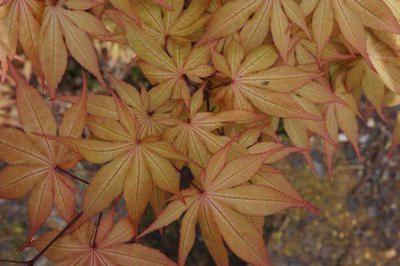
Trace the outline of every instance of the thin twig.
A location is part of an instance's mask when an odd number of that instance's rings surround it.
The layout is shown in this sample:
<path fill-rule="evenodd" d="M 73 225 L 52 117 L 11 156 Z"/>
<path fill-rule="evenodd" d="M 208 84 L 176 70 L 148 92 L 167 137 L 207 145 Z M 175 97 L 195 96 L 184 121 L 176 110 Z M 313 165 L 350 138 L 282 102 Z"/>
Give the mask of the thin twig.
<path fill-rule="evenodd" d="M 100 212 L 98 217 L 98 221 L 97 222 L 94 236 L 92 240 L 92 248 L 96 248 L 96 239 L 98 230 L 102 217 L 102 212 Z"/>
<path fill-rule="evenodd" d="M 36 262 L 58 239 L 62 237 L 65 232 L 79 219 L 83 213 L 84 212 L 80 212 L 53 238 L 45 247 L 45 248 L 40 251 L 33 259 L 31 259 L 27 265 L 29 266 L 33 266 Z"/>
<path fill-rule="evenodd" d="M 89 183 L 89 182 L 69 172 L 59 167 L 57 167 L 56 170 L 69 176 L 70 177 L 79 181 L 86 184 L 87 186 Z"/>
<path fill-rule="evenodd" d="M 58 239 L 62 237 L 67 230 L 80 218 L 83 213 L 84 212 L 79 212 L 60 232 L 41 250 L 38 254 L 31 259 L 27 261 L 20 261 L 14 260 L 0 259 L 0 262 L 5 262 L 19 264 L 23 264 L 29 266 L 33 266 L 37 261 Z"/>

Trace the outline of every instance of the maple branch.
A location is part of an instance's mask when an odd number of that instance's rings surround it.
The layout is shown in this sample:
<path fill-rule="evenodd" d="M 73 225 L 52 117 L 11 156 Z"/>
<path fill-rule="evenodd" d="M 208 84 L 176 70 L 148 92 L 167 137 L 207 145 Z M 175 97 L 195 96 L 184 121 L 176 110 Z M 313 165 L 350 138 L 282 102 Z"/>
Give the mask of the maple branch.
<path fill-rule="evenodd" d="M 191 182 L 191 185 L 201 193 L 205 192 L 204 191 L 204 190 L 199 188 L 194 182 Z"/>
<path fill-rule="evenodd" d="M 198 89 L 198 85 L 193 82 L 185 75 L 182 76 L 184 77 L 182 77 L 185 82 L 188 86 L 189 87 L 191 86 L 197 89 Z"/>
<path fill-rule="evenodd" d="M 87 186 L 89 183 L 89 182 L 69 172 L 59 167 L 56 167 L 56 170 L 69 176 L 74 179 L 78 180 L 79 181 L 86 184 Z"/>
<path fill-rule="evenodd" d="M 41 250 L 38 254 L 31 259 L 27 261 L 20 261 L 14 260 L 0 259 L 0 262 L 5 262 L 19 264 L 23 264 L 29 266 L 33 266 L 42 255 L 55 243 L 58 239 L 62 237 L 65 232 L 79 219 L 83 213 L 84 212 L 79 212 L 60 232 Z"/>
<path fill-rule="evenodd" d="M 40 257 L 55 243 L 58 239 L 62 237 L 65 232 L 79 219 L 83 213 L 84 212 L 80 212 L 61 230 L 40 252 L 37 255 L 27 263 L 27 266 L 33 266 Z"/>
<path fill-rule="evenodd" d="M 98 230 L 102 217 L 102 212 L 100 212 L 98 217 L 98 221 L 97 222 L 94 236 L 92 240 L 92 248 L 96 248 L 96 239 Z"/>

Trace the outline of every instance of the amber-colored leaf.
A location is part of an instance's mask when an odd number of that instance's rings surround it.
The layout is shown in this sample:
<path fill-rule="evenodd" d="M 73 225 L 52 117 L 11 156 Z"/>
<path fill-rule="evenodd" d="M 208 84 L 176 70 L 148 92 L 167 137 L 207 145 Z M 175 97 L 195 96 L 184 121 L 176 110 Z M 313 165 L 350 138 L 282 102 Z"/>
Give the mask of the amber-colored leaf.
<path fill-rule="evenodd" d="M 210 252 L 216 262 L 227 262 L 226 252 L 221 241 L 221 236 L 233 252 L 246 261 L 254 264 L 265 265 L 270 265 L 267 252 L 264 245 L 262 236 L 250 220 L 247 215 L 265 215 L 275 213 L 289 207 L 306 207 L 313 211 L 315 208 L 290 189 L 285 193 L 275 188 L 257 185 L 248 185 L 248 181 L 259 172 L 264 162 L 277 151 L 284 148 L 280 147 L 263 152 L 246 155 L 233 160 L 227 161 L 228 152 L 232 149 L 234 139 L 210 158 L 205 169 L 200 173 L 201 189 L 197 187 L 182 191 L 182 195 L 185 199 L 186 205 L 177 199 L 171 202 L 152 225 L 143 232 L 140 236 L 168 225 L 180 217 L 184 213 L 181 229 L 179 252 L 179 264 L 183 265 L 189 251 L 193 245 L 195 224 L 199 222 L 208 248 L 215 247 Z M 255 204 L 260 204 L 258 208 L 254 208 Z"/>
<path fill-rule="evenodd" d="M 159 251 L 149 248 L 139 244 L 126 244 L 135 234 L 134 228 L 126 218 L 120 219 L 117 223 L 113 224 L 113 213 L 111 212 L 108 216 L 102 220 L 95 230 L 95 224 L 85 223 L 73 233 L 68 235 L 65 235 L 54 243 L 50 247 L 45 253 L 46 258 L 58 263 L 68 265 L 84 265 L 88 264 L 97 265 L 166 265 L 175 265 L 172 261 Z M 43 235 L 32 243 L 33 247 L 40 251 L 50 242 L 59 231 L 53 231 Z"/>
<path fill-rule="evenodd" d="M 206 28 L 206 37 L 209 41 L 223 37 L 228 35 L 236 31 L 241 28 L 248 19 L 257 9 L 261 5 L 262 1 L 256 0 L 247 1 L 243 0 L 235 0 L 226 4 L 217 11 L 210 19 Z"/>

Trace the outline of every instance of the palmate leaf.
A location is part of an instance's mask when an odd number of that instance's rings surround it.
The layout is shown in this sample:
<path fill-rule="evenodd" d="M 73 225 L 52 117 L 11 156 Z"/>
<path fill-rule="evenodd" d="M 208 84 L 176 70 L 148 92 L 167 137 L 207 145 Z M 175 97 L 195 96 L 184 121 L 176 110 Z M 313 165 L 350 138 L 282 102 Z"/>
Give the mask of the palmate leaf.
<path fill-rule="evenodd" d="M 76 186 L 61 169 L 67 169 L 73 167 L 79 159 L 77 154 L 62 144 L 45 137 L 36 136 L 38 134 L 44 136 L 55 136 L 58 131 L 59 136 L 78 137 L 82 134 L 86 112 L 86 89 L 84 88 L 80 98 L 66 113 L 58 129 L 54 116 L 50 108 L 37 91 L 26 83 L 27 82 L 14 73 L 17 83 L 17 108 L 23 129 L 23 131 L 12 128 L 0 128 L 0 158 L 10 165 L 0 172 L 0 198 L 20 198 L 29 192 L 28 207 L 30 226 L 27 242 L 29 242 L 35 233 L 46 220 L 54 206 L 62 218 L 68 221 L 74 216 L 76 203 L 74 193 Z"/>
<path fill-rule="evenodd" d="M 229 138 L 215 134 L 214 131 L 222 127 L 226 123 L 234 121 L 241 124 L 260 122 L 267 120 L 265 116 L 251 112 L 239 110 L 235 110 L 223 111 L 216 114 L 211 112 L 201 112 L 201 108 L 203 104 L 203 100 L 204 92 L 202 86 L 191 98 L 189 108 L 189 114 L 180 116 L 173 125 L 172 127 L 166 129 L 163 134 L 164 139 L 175 146 L 178 150 L 187 155 L 190 161 L 195 164 L 191 166 L 194 167 L 197 163 L 199 167 L 204 167 L 210 156 L 218 150 L 228 142 Z"/>
<path fill-rule="evenodd" d="M 125 244 L 135 235 L 135 231 L 129 220 L 125 218 L 120 219 L 114 225 L 114 211 L 111 211 L 106 217 L 101 220 L 97 228 L 94 222 L 88 222 L 79 227 L 73 234 L 66 235 L 59 239 L 45 252 L 45 256 L 50 260 L 57 263 L 57 265 L 153 265 L 176 265 L 163 254 L 157 250 L 149 248 L 139 244 Z M 33 241 L 32 246 L 41 251 L 60 231 L 54 230 Z"/>
<path fill-rule="evenodd" d="M 400 25 L 393 14 L 391 8 L 381 1 L 375 0 L 358 0 L 354 1 L 338 0 L 332 1 L 320 0 L 315 2 L 315 6 L 311 6 L 310 10 L 314 9 L 312 21 L 312 27 L 319 55 L 321 54 L 322 50 L 328 42 L 333 30 L 334 20 L 339 27 L 341 32 L 345 38 L 356 51 L 364 57 L 368 65 L 374 70 L 374 66 L 371 62 L 366 46 L 366 32 L 365 27 L 376 29 L 382 31 L 400 33 Z"/>
<path fill-rule="evenodd" d="M 40 73 L 41 68 L 39 60 L 39 43 L 38 43 L 40 27 L 40 22 L 41 16 L 44 6 L 43 2 L 26 0 L 21 1 L 16 0 L 6 2 L 3 6 L 0 7 L 1 13 L 5 13 L 0 18 L 0 61 L 2 69 L 1 74 L 3 81 L 8 70 L 8 64 L 7 59 L 12 60 L 16 54 L 17 42 L 19 40 L 26 54 Z"/>
<path fill-rule="evenodd" d="M 68 51 L 79 63 L 96 77 L 103 86 L 105 84 L 99 69 L 97 56 L 91 40 L 88 35 L 89 34 L 100 36 L 108 34 L 102 23 L 93 16 L 87 12 L 76 10 L 71 10 L 65 9 L 62 5 L 62 1 L 59 1 L 57 5 L 47 5 L 44 11 L 42 25 L 41 25 L 39 41 L 40 60 L 49 91 L 50 96 L 54 98 L 56 89 L 64 74 L 66 68 L 67 62 Z"/>
<path fill-rule="evenodd" d="M 203 38 L 204 41 L 212 41 L 231 34 L 236 31 L 243 27 L 243 26 L 249 18 L 261 5 L 263 1 L 259 0 L 253 0 L 249 1 L 243 0 L 235 0 L 227 3 L 220 8 L 213 14 L 208 23 Z"/>
<path fill-rule="evenodd" d="M 236 254 L 247 262 L 258 265 L 270 265 L 267 252 L 264 245 L 262 236 L 251 221 L 250 216 L 264 216 L 278 212 L 290 207 L 304 207 L 314 211 L 314 207 L 289 189 L 285 189 L 287 183 L 281 182 L 281 187 L 279 182 L 261 184 L 249 184 L 248 181 L 259 172 L 265 162 L 269 157 L 283 148 L 281 147 L 258 153 L 247 154 L 237 159 L 229 160 L 228 155 L 232 147 L 233 142 L 231 141 L 210 158 L 199 177 L 199 187 L 192 187 L 181 192 L 185 198 L 186 204 L 178 200 L 172 201 L 160 215 L 155 222 L 140 235 L 141 236 L 166 226 L 176 220 L 184 213 L 181 228 L 179 251 L 179 264 L 183 265 L 194 241 L 195 225 L 198 221 L 207 246 L 218 265 L 227 265 L 228 261 L 225 248 L 222 239 L 230 248 Z"/>
<path fill-rule="evenodd" d="M 140 134 L 140 127 L 134 111 L 124 102 L 114 94 L 114 98 L 118 121 L 111 121 L 101 117 L 93 117 L 88 119 L 92 133 L 102 140 L 63 138 L 59 139 L 77 150 L 86 160 L 96 163 L 106 163 L 94 176 L 84 195 L 82 210 L 83 214 L 78 225 L 93 215 L 108 207 L 117 196 L 122 193 L 127 205 L 128 212 L 136 228 L 145 209 L 153 193 L 159 193 L 155 188 L 174 194 L 179 193 L 179 173 L 172 163 L 174 161 L 186 161 L 186 156 L 177 151 L 173 146 L 153 135 Z M 113 79 L 114 84 L 121 96 L 131 94 L 132 98 L 127 100 L 134 107 L 133 98 L 140 104 L 135 107 L 143 107 L 140 97 L 135 99 L 135 89 L 120 81 Z M 144 126 L 149 122 L 144 121 Z"/>
<path fill-rule="evenodd" d="M 302 68 L 291 66 L 279 66 L 273 67 L 277 59 L 277 54 L 274 48 L 269 45 L 263 45 L 256 48 L 245 57 L 244 50 L 241 44 L 237 41 L 233 39 L 227 46 L 223 55 L 217 53 L 213 53 L 212 58 L 213 64 L 219 75 L 229 79 L 230 84 L 216 89 L 216 99 L 221 101 L 226 108 L 232 109 L 252 111 L 256 108 L 269 115 L 280 117 L 311 119 L 320 119 L 319 117 L 309 114 L 298 104 L 285 94 L 308 84 L 320 74 L 300 69 Z"/>
<path fill-rule="evenodd" d="M 205 0 L 191 1 L 189 5 L 185 8 L 185 0 L 179 0 L 149 1 L 141 0 L 112 0 L 111 3 L 121 12 L 141 25 L 144 32 L 152 38 L 161 44 L 164 45 L 169 37 L 176 40 L 187 41 L 194 39 L 196 34 L 202 30 L 207 22 L 209 16 L 206 12 L 210 2 L 210 0 Z"/>
<path fill-rule="evenodd" d="M 131 47 L 137 52 L 139 57 L 144 61 L 140 66 L 145 75 L 153 85 L 157 85 L 150 93 L 157 93 L 159 104 L 172 97 L 172 99 L 182 99 L 187 106 L 189 105 L 190 95 L 189 85 L 186 79 L 196 83 L 201 83 L 202 79 L 212 75 L 214 71 L 212 67 L 208 65 L 210 57 L 210 51 L 207 45 L 192 47 L 190 42 L 184 41 L 181 42 L 169 39 L 167 43 L 167 51 L 164 50 L 161 45 L 155 42 L 142 30 L 134 24 L 131 24 L 126 27 L 128 41 Z"/>

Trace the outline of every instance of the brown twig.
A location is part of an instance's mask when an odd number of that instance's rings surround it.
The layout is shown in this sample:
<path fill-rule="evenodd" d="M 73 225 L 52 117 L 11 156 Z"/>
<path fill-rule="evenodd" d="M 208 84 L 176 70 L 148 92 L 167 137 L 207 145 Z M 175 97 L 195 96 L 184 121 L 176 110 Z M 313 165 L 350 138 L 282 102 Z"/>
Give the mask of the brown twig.
<path fill-rule="evenodd" d="M 56 170 L 67 175 L 72 178 L 81 182 L 87 185 L 89 184 L 89 182 L 69 172 L 59 167 L 57 167 Z"/>
<path fill-rule="evenodd" d="M 97 222 L 94 236 L 92 240 L 92 248 L 96 248 L 96 239 L 98 230 L 102 217 L 102 212 L 100 212 L 98 217 L 98 221 Z"/>
<path fill-rule="evenodd" d="M 31 259 L 27 261 L 10 260 L 4 259 L 0 259 L 0 262 L 5 262 L 17 264 L 21 264 L 29 266 L 33 266 L 37 261 L 40 257 L 42 257 L 45 252 L 59 239 L 63 236 L 66 231 L 80 218 L 83 213 L 84 212 L 79 212 L 60 232 L 41 250 L 38 254 Z"/>

